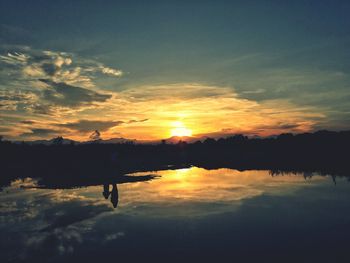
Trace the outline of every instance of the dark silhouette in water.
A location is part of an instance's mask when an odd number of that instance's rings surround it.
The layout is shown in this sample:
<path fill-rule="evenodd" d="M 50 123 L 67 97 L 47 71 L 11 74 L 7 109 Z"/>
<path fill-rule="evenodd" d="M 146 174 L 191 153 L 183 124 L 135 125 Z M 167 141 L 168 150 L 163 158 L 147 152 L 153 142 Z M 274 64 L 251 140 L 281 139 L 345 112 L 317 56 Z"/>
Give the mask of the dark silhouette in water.
<path fill-rule="evenodd" d="M 69 183 L 69 181 L 65 181 L 63 180 L 59 182 L 39 180 L 39 184 L 37 186 L 21 187 L 24 188 L 33 188 L 54 189 L 68 189 L 72 188 L 81 187 L 93 186 L 102 184 L 103 190 L 102 195 L 107 201 L 110 197 L 110 201 L 114 208 L 117 208 L 119 201 L 119 195 L 117 185 L 127 183 L 142 182 L 149 181 L 155 179 L 160 176 L 150 174 L 148 175 L 143 175 L 137 176 L 121 175 L 114 177 L 109 178 L 109 180 L 104 182 L 94 181 L 90 181 L 72 184 Z"/>
<path fill-rule="evenodd" d="M 118 204 L 119 199 L 118 196 L 118 191 L 116 183 L 115 185 L 114 183 L 112 188 L 111 195 L 111 202 L 114 208 L 116 208 Z"/>
<path fill-rule="evenodd" d="M 112 186 L 112 191 L 109 191 L 109 184 L 105 183 L 103 186 L 103 193 L 102 193 L 105 199 L 108 199 L 110 195 L 111 197 L 111 199 L 110 199 L 113 206 L 115 209 L 117 206 L 119 201 L 119 197 L 118 193 L 117 184 L 114 183 Z"/>
<path fill-rule="evenodd" d="M 109 189 L 109 185 L 108 183 L 104 183 L 106 184 L 103 184 L 103 190 L 102 194 L 106 200 L 107 198 L 108 200 L 110 193 Z"/>
<path fill-rule="evenodd" d="M 264 138 L 250 138 L 240 135 L 215 140 L 210 138 L 192 143 L 180 142 L 176 144 L 167 144 L 163 141 L 156 145 L 151 145 L 127 143 L 121 144 L 102 144 L 98 141 L 87 144 L 63 144 L 63 138 L 59 137 L 52 145 L 32 145 L 28 143 L 16 143 L 0 140 L 0 161 L 1 169 L 0 186 L 4 186 L 16 178 L 32 177 L 40 178 L 39 183 L 42 187 L 53 188 L 68 188 L 92 185 L 101 185 L 105 183 L 120 183 L 124 180 L 140 180 L 131 175 L 131 179 L 122 175 L 134 172 L 173 169 L 195 166 L 207 169 L 228 168 L 243 170 L 271 170 L 274 175 L 285 171 L 292 172 L 314 173 L 346 176 L 350 176 L 350 171 L 348 163 L 348 152 L 350 148 L 350 131 L 337 132 L 323 131 L 295 135 L 291 134 L 282 134 L 276 137 Z"/>

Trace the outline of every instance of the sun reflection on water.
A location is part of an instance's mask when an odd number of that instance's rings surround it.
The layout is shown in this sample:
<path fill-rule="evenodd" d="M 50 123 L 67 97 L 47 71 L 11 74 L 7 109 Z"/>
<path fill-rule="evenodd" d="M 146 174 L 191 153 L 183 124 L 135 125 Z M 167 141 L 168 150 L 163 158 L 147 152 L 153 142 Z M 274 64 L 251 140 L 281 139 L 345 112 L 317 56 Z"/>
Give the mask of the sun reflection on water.
<path fill-rule="evenodd" d="M 295 190 L 297 187 L 311 185 L 303 176 L 294 176 L 290 175 L 284 176 L 271 176 L 268 171 L 242 171 L 227 169 L 208 170 L 195 167 L 175 170 L 168 170 L 152 172 L 156 175 L 161 176 L 161 178 L 148 183 L 140 183 L 123 185 L 119 188 L 126 193 L 127 199 L 134 198 L 136 201 L 138 193 L 144 197 L 142 199 L 151 202 L 196 201 L 214 202 L 221 201 L 234 201 L 256 196 L 265 193 L 272 194 L 285 193 Z M 312 178 L 313 182 L 327 179 L 324 177 L 317 176 Z M 142 175 L 150 173 L 148 172 L 136 173 L 133 175 Z"/>
<path fill-rule="evenodd" d="M 113 197 L 105 198 L 103 185 L 69 189 L 53 189 L 37 188 L 37 181 L 29 178 L 22 180 L 16 180 L 0 194 L 0 229 L 4 234 L 3 244 L 8 245 L 12 252 L 20 257 L 39 248 L 48 242 L 53 245 L 53 255 L 70 254 L 86 240 L 94 241 L 97 246 L 109 242 L 121 242 L 130 236 L 133 244 L 135 236 L 139 239 L 144 237 L 144 231 L 151 230 L 150 225 L 154 226 L 155 232 L 149 232 L 152 236 L 159 231 L 159 224 L 163 226 L 163 230 L 172 237 L 177 235 L 178 231 L 174 229 L 173 222 L 194 225 L 204 221 L 203 229 L 207 229 L 205 222 L 208 218 L 213 221 L 210 225 L 220 224 L 224 221 L 219 218 L 230 218 L 245 211 L 252 212 L 259 210 L 255 215 L 260 215 L 260 211 L 266 211 L 267 217 L 272 213 L 277 202 L 289 214 L 289 209 L 301 209 L 296 196 L 301 195 L 304 200 L 309 200 L 309 205 L 324 199 L 327 195 L 336 201 L 342 198 L 347 202 L 348 190 L 348 184 L 337 184 L 336 189 L 330 177 L 314 175 L 310 180 L 301 175 L 272 176 L 268 171 L 240 171 L 228 169 L 207 170 L 195 167 L 182 169 L 144 172 L 132 174 L 131 176 L 153 174 L 161 176 L 153 180 L 119 184 L 115 183 L 114 194 L 121 201 L 113 208 Z M 17 251 L 19 238 L 23 241 L 21 250 Z M 158 245 L 163 244 L 164 236 L 160 235 Z M 340 191 L 344 195 L 336 194 L 335 190 Z M 224 222 L 234 224 L 231 219 Z M 290 207 L 285 200 L 293 203 Z M 148 244 L 149 239 L 143 241 Z M 347 179 L 341 179 L 344 183 Z M 309 210 L 312 206 L 305 208 Z M 11 239 L 6 238 L 11 235 Z M 226 225 L 227 229 L 231 227 Z"/>

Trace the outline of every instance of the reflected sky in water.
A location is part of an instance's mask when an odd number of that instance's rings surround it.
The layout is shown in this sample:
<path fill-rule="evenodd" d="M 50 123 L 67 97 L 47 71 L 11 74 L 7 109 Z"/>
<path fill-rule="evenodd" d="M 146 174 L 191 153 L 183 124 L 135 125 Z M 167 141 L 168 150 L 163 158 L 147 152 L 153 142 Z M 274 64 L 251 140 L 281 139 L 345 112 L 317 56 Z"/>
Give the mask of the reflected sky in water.
<path fill-rule="evenodd" d="M 53 190 L 36 188 L 36 181 L 30 178 L 15 181 L 0 193 L 0 241 L 2 257 L 9 262 L 39 262 L 44 260 L 48 262 L 75 262 L 83 259 L 86 263 L 108 258 L 123 259 L 131 262 L 150 258 L 155 261 L 199 260 L 203 261 L 233 259 L 255 262 L 260 259 L 278 262 L 308 261 L 313 262 L 349 262 L 346 250 L 350 240 L 350 185 L 346 178 L 337 178 L 336 186 L 331 177 L 314 174 L 311 178 L 303 174 L 273 176 L 267 171 L 240 171 L 227 169 L 209 170 L 194 167 L 184 169 L 139 173 L 133 175 L 153 174 L 159 176 L 150 181 L 129 183 L 117 185 L 118 207 L 114 209 L 109 196 L 102 194 L 106 190 L 102 185 L 83 188 Z M 113 188 L 109 186 L 111 193 Z"/>

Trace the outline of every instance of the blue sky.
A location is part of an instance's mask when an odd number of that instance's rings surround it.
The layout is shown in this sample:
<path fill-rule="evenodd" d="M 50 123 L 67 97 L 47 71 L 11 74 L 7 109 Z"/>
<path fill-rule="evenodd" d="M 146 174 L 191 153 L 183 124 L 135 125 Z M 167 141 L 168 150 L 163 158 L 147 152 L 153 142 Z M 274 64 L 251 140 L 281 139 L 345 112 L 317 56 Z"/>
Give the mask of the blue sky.
<path fill-rule="evenodd" d="M 257 103 L 260 114 L 255 126 L 233 121 L 239 117 L 234 115 L 232 124 L 221 121 L 214 127 L 203 127 L 210 119 L 202 115 L 198 121 L 203 128 L 193 133 L 219 133 L 223 131 L 252 133 L 258 130 L 266 133 L 327 129 L 340 130 L 350 128 L 350 89 L 349 85 L 350 41 L 350 3 L 346 1 L 28 1 L 0 1 L 0 82 L 2 113 L 0 132 L 11 138 L 20 138 L 36 129 L 46 129 L 50 132 L 42 137 L 63 133 L 72 137 L 74 130 L 59 130 L 57 125 L 73 123 L 89 120 L 95 121 L 103 105 L 88 107 L 97 98 L 97 103 L 107 102 L 109 111 L 121 94 L 128 104 L 123 110 L 113 109 L 113 117 L 100 120 L 107 123 L 124 122 L 114 133 L 107 129 L 108 136 L 138 137 L 126 123 L 146 119 L 150 120 L 139 123 L 133 130 L 148 131 L 139 126 L 149 127 L 150 134 L 163 122 L 171 122 L 175 117 L 172 110 L 167 119 L 154 116 L 162 108 L 159 97 L 171 97 L 171 87 L 184 92 L 183 100 L 188 99 L 188 89 L 196 89 L 192 99 L 196 99 L 201 91 L 209 97 L 216 98 L 206 93 L 208 87 L 222 91 L 229 89 L 226 96 L 242 102 Z M 132 108 L 136 105 L 129 92 L 141 97 L 144 90 L 149 101 L 156 100 L 157 108 L 138 111 Z M 31 108 L 34 104 L 62 115 L 38 114 Z M 18 93 L 24 90 L 37 98 L 28 102 L 19 101 Z M 73 111 L 55 99 L 57 94 L 72 102 Z M 272 112 L 299 112 L 298 116 L 283 115 L 272 121 Z M 79 94 L 68 87 L 64 92 L 57 89 L 59 83 L 83 89 Z M 31 120 L 32 124 L 13 130 L 9 126 Z M 45 70 L 40 74 L 28 73 L 28 66 L 32 66 Z M 194 126 L 195 118 L 181 119 L 184 126 Z M 269 130 L 262 125 L 264 116 L 274 129 Z M 26 61 L 19 65 L 17 54 L 27 56 Z M 68 59 L 59 66 L 51 66 L 61 58 Z M 41 58 L 45 52 L 50 52 L 51 60 Z M 278 129 L 295 123 L 295 129 Z M 204 108 L 191 109 L 186 113 L 204 111 Z M 64 74 L 63 67 L 75 74 Z M 50 98 L 47 89 L 56 94 Z M 69 113 L 62 114 L 63 105 Z M 161 136 L 153 132 L 152 138 Z M 69 97 L 70 92 L 75 93 L 75 97 Z M 220 115 L 232 113 L 219 111 Z M 84 104 L 85 108 L 76 110 Z"/>

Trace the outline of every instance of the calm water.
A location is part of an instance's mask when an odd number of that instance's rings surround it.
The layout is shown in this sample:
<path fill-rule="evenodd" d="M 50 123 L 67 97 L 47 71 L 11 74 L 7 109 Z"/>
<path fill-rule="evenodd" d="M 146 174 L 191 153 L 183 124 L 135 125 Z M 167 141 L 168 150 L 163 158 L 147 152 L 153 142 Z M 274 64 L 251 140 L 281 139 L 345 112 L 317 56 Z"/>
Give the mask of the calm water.
<path fill-rule="evenodd" d="M 87 262 L 107 261 L 134 262 L 138 261 L 149 262 L 189 261 L 194 262 L 206 261 L 221 262 L 350 262 L 350 184 L 346 178 L 336 178 L 336 185 L 331 177 L 314 174 L 311 178 L 302 174 L 294 175 L 289 174 L 273 176 L 267 171 L 240 171 L 227 169 L 207 170 L 193 167 L 186 169 L 151 172 L 160 176 L 150 181 L 121 184 L 114 187 L 95 186 L 65 190 L 35 189 L 36 183 L 34 179 L 17 180 L 0 193 L 0 234 L 1 256 L 5 261 L 42 262 L 77 262 L 83 260 Z M 138 173 L 137 176 L 151 173 Z"/>

